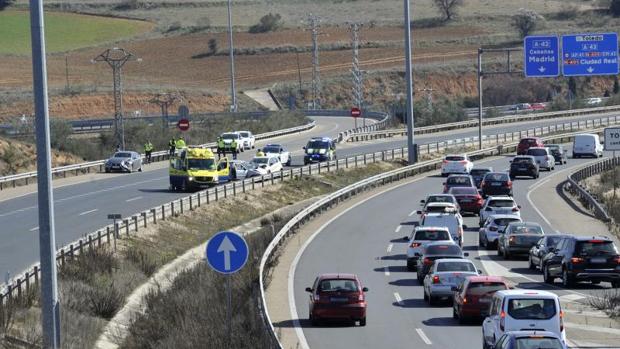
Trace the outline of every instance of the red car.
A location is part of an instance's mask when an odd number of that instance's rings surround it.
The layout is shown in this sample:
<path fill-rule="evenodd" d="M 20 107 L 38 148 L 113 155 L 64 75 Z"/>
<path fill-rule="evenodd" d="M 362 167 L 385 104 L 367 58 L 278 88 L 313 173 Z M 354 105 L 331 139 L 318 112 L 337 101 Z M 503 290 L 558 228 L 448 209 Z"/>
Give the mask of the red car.
<path fill-rule="evenodd" d="M 368 288 L 362 286 L 357 276 L 353 274 L 322 274 L 316 278 L 312 288 L 309 287 L 305 290 L 310 293 L 309 302 L 309 318 L 313 326 L 320 324 L 321 320 L 336 320 L 359 321 L 360 326 L 366 326 L 366 313 L 367 303 L 365 297 L 365 292 L 368 292 Z"/>
<path fill-rule="evenodd" d="M 532 103 L 531 106 L 532 109 L 538 111 L 547 109 L 546 108 L 546 104 L 544 103 Z"/>
<path fill-rule="evenodd" d="M 456 199 L 460 207 L 460 212 L 467 212 L 471 213 L 478 214 L 483 204 L 483 199 L 476 188 L 470 187 L 451 187 L 448 194 L 452 194 Z"/>
<path fill-rule="evenodd" d="M 460 287 L 454 287 L 453 306 L 453 318 L 458 319 L 459 323 L 463 323 L 470 319 L 478 319 L 486 317 L 488 315 L 490 303 L 495 292 L 501 290 L 506 290 L 511 288 L 503 277 L 495 276 L 471 276 L 466 279 Z"/>
<path fill-rule="evenodd" d="M 525 138 L 521 139 L 517 147 L 517 155 L 526 155 L 527 151 L 530 147 L 545 147 L 544 143 L 543 142 L 540 138 L 534 137 L 530 137 L 532 138 Z"/>

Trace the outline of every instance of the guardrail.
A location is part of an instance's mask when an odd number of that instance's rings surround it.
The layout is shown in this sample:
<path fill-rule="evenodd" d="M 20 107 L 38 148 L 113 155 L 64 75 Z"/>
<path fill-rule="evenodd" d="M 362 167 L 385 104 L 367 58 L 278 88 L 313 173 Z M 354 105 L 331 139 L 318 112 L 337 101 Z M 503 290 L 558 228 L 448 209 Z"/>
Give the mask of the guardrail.
<path fill-rule="evenodd" d="M 61 177 L 66 178 L 68 173 L 72 172 L 76 175 L 88 173 L 94 170 L 102 172 L 106 160 L 95 161 L 58 167 L 52 169 L 52 177 L 57 178 Z M 37 175 L 36 171 L 2 177 L 0 177 L 0 190 L 10 187 L 15 187 L 19 184 L 23 184 L 27 185 L 36 180 Z M 296 133 L 308 130 L 314 127 L 316 124 L 313 120 L 312 122 L 301 126 L 259 134 L 255 136 L 257 140 L 266 139 L 284 135 Z M 169 157 L 168 151 L 161 151 L 152 153 L 152 161 L 155 162 L 167 160 Z M 207 147 L 216 147 L 215 142 L 202 144 Z"/>
<path fill-rule="evenodd" d="M 586 206 L 587 208 L 592 210 L 597 218 L 607 223 L 612 221 L 611 217 L 608 213 L 604 204 L 600 203 L 597 199 L 596 195 L 590 192 L 589 191 L 586 186 L 581 184 L 581 181 L 592 176 L 611 170 L 620 165 L 620 157 L 614 157 L 597 162 L 579 169 L 568 176 L 567 181 L 569 184 L 567 187 L 571 194 L 578 197 Z"/>

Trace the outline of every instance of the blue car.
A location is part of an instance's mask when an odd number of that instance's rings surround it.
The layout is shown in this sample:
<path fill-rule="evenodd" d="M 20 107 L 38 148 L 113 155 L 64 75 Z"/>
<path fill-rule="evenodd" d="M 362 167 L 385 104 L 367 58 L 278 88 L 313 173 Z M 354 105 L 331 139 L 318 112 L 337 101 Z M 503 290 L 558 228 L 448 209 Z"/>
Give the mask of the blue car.
<path fill-rule="evenodd" d="M 315 137 L 310 140 L 304 148 L 304 165 L 316 162 L 331 161 L 336 159 L 336 147 L 335 142 L 331 138 L 327 137 Z"/>
<path fill-rule="evenodd" d="M 511 332 L 508 332 L 501 336 L 493 348 L 494 349 L 537 349 L 541 348 L 550 349 L 567 349 L 566 345 L 557 334 L 545 331 L 515 331 Z"/>

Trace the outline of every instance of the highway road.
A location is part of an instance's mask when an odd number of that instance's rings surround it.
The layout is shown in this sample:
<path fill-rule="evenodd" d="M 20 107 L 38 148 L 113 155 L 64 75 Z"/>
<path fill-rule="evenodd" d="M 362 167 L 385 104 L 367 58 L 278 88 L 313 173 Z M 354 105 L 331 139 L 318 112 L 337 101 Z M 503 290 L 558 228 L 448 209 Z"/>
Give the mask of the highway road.
<path fill-rule="evenodd" d="M 419 209 L 419 200 L 429 194 L 441 192 L 443 177 L 432 175 L 370 197 L 327 222 L 301 253 L 296 267 L 292 267 L 295 306 L 300 323 L 305 341 L 310 348 L 459 348 L 466 349 L 481 348 L 482 331 L 479 323 L 464 326 L 452 319 L 452 307 L 448 304 L 431 307 L 423 300 L 423 291 L 414 274 L 406 269 L 406 241 L 401 238 L 410 234 L 419 217 L 412 211 Z M 308 294 L 303 290 L 310 286 L 319 273 L 355 273 L 369 289 L 368 296 L 367 327 L 351 327 L 346 324 L 312 327 L 308 320 Z M 611 286 L 606 282 L 599 285 L 581 284 L 570 290 L 544 284 L 540 273 L 528 270 L 526 259 L 506 261 L 497 257 L 496 252 L 478 249 L 478 217 L 465 217 L 466 229 L 463 248 L 470 253 L 469 258 L 488 275 L 500 275 L 509 279 L 519 288 L 543 289 L 558 293 L 563 301 L 580 299 L 590 294 L 599 294 Z M 557 228 L 548 224 L 552 217 L 543 217 L 540 212 L 554 211 L 557 219 L 563 219 L 562 215 L 570 215 L 575 213 L 542 209 L 546 202 L 531 201 L 531 193 L 542 188 L 556 176 L 566 176 L 569 170 L 594 159 L 570 159 L 568 165 L 557 166 L 554 172 L 542 172 L 539 180 L 517 179 L 514 183 L 514 198 L 523 207 L 521 213 L 524 220 L 539 222 L 548 234 L 554 234 Z M 478 161 L 478 165 L 491 166 L 497 170 L 507 169 L 509 165 L 507 156 L 497 159 Z M 607 233 L 599 231 L 589 231 L 582 225 L 571 233 L 587 235 Z M 569 328 L 568 333 L 569 340 L 577 335 Z"/>
<path fill-rule="evenodd" d="M 108 213 L 117 213 L 128 216 L 187 195 L 188 194 L 168 192 L 168 170 L 160 164 L 154 164 L 151 169 L 141 173 L 100 175 L 98 180 L 86 182 L 77 180 L 77 184 L 67 185 L 54 189 L 55 205 L 56 239 L 58 246 L 62 246 L 84 235 L 111 223 L 106 218 Z M 0 273 L 8 272 L 12 275 L 19 273 L 38 261 L 37 208 L 37 199 L 34 193 L 0 201 L 0 238 L 2 242 L 0 249 Z M 338 117 L 316 117 L 317 125 L 313 130 L 300 134 L 290 135 L 275 139 L 258 142 L 258 146 L 278 141 L 293 153 L 293 165 L 299 165 L 303 162 L 301 149 L 309 138 L 313 136 L 328 135 L 335 136 L 340 132 L 353 127 L 353 119 Z M 405 146 L 406 141 L 401 139 L 373 143 L 369 142 L 344 144 L 336 151 L 339 157 Z M 490 133 L 523 130 L 557 123 L 595 118 L 602 115 L 585 116 L 505 125 L 485 128 Z M 423 135 L 416 138 L 417 142 L 421 144 L 443 140 L 467 137 L 477 134 L 477 129 L 469 128 L 434 134 Z M 246 152 L 241 154 L 241 159 L 249 159 L 254 152 Z"/>

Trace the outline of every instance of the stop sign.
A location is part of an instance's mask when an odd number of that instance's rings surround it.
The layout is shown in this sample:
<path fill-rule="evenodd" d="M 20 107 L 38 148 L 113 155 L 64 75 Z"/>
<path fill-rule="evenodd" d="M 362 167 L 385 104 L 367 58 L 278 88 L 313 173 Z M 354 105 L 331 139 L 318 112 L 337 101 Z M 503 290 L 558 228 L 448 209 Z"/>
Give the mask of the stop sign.
<path fill-rule="evenodd" d="M 190 123 L 188 119 L 182 119 L 178 121 L 177 126 L 181 131 L 186 131 L 189 129 L 190 125 Z"/>
<path fill-rule="evenodd" d="M 361 110 L 359 108 L 355 107 L 353 107 L 352 109 L 351 107 L 351 112 L 350 112 L 352 117 L 356 118 L 360 116 L 361 116 Z"/>

